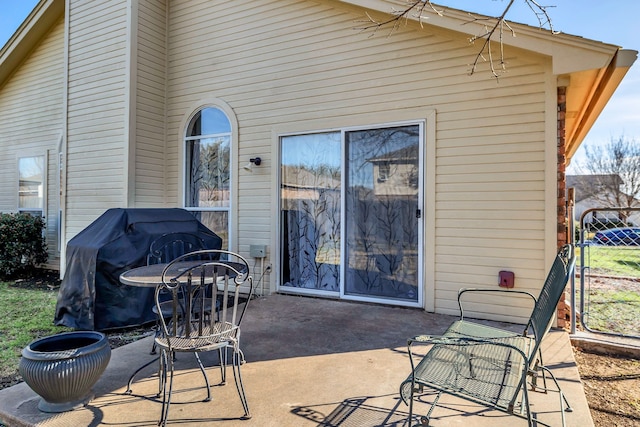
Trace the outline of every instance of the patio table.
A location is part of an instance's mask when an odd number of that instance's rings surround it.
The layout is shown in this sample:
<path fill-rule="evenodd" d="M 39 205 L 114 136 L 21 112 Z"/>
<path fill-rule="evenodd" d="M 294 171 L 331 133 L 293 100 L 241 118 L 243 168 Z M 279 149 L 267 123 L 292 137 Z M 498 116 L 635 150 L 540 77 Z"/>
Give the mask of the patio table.
<path fill-rule="evenodd" d="M 154 264 L 135 268 L 126 271 L 121 274 L 119 278 L 120 282 L 128 286 L 145 287 L 155 287 L 162 284 L 162 273 L 167 264 L 162 263 L 160 264 Z M 167 277 L 175 277 L 182 273 L 188 269 L 203 263 L 204 261 L 188 261 L 176 263 L 167 272 Z M 231 266 L 237 270 L 241 269 L 243 265 L 239 263 L 224 261 L 214 261 Z M 200 274 L 200 269 L 193 269 L 194 274 Z"/>
<path fill-rule="evenodd" d="M 168 263 L 160 263 L 134 268 L 126 271 L 121 274 L 119 278 L 121 283 L 128 286 L 143 287 L 156 287 L 162 285 L 163 281 L 163 272 Z M 187 270 L 207 262 L 207 260 L 196 260 L 175 263 L 166 273 L 166 277 L 176 277 L 183 273 Z M 157 357 L 143 365 L 133 372 L 128 381 L 126 393 L 131 393 L 131 385 L 136 375 L 145 368 L 158 361 L 159 357 Z M 212 261 L 220 264 L 226 264 L 239 271 L 243 270 L 244 265 L 238 262 L 223 261 Z M 194 268 L 192 271 L 194 276 L 198 276 L 201 272 L 201 268 Z M 204 266 L 205 271 L 216 267 L 214 266 Z M 221 285 L 224 279 L 221 276 L 219 279 Z M 186 280 L 187 274 L 179 278 Z M 207 273 L 208 278 L 213 276 Z"/>

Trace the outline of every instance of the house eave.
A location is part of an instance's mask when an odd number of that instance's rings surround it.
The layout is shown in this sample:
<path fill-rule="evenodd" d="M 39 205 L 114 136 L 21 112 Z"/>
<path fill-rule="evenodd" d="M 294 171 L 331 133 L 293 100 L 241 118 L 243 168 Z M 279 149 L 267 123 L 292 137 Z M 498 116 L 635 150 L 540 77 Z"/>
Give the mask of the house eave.
<path fill-rule="evenodd" d="M 626 74 L 637 58 L 638 51 L 621 49 L 612 58 L 607 66 L 595 71 L 593 81 L 587 85 L 581 84 L 580 81 L 585 79 L 585 72 L 579 72 L 569 76 L 569 83 L 567 93 L 567 124 L 565 137 L 566 143 L 566 154 L 568 161 L 573 156 L 584 139 L 620 84 Z"/>
<path fill-rule="evenodd" d="M 39 42 L 48 32 L 64 13 L 65 4 L 65 0 L 41 0 L 34 8 L 25 20 L 7 42 L 0 50 L 0 88 L 4 84 Z"/>
<path fill-rule="evenodd" d="M 620 47 L 618 46 L 563 33 L 555 33 L 539 27 L 509 21 L 509 25 L 513 30 L 515 35 L 505 34 L 502 41 L 506 45 L 526 50 L 551 57 L 553 61 L 553 72 L 556 76 L 578 71 L 602 68 L 607 65 Z M 474 13 L 473 17 L 480 19 L 472 19 L 469 12 L 444 6 L 434 5 L 435 9 L 443 11 L 442 15 L 435 14 L 430 7 L 425 8 L 425 14 L 422 24 L 428 26 L 434 26 L 465 34 L 471 37 L 486 32 L 486 17 L 489 21 L 492 17 Z M 401 10 L 407 7 L 407 2 L 403 0 L 342 0 L 347 3 L 389 15 L 394 11 Z M 407 18 L 418 21 L 417 17 L 410 14 Z"/>

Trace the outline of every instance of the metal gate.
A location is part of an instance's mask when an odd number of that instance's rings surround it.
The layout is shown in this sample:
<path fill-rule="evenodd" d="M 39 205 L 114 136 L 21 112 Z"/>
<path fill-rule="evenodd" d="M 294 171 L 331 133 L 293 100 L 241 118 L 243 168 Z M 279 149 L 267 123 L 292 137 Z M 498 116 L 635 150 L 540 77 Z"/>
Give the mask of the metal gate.
<path fill-rule="evenodd" d="M 581 216 L 579 234 L 579 270 L 580 288 L 576 291 L 574 297 L 579 303 L 581 325 L 588 331 L 603 334 L 636 338 L 640 338 L 640 208 L 597 208 L 585 211 Z"/>

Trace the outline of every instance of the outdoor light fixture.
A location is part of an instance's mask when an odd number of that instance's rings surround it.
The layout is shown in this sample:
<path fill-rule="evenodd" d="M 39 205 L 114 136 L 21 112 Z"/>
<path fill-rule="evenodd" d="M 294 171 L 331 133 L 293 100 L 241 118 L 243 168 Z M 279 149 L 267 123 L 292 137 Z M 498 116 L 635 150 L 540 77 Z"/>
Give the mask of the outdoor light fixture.
<path fill-rule="evenodd" d="M 260 157 L 256 157 L 254 158 L 250 158 L 250 160 L 243 168 L 246 170 L 251 172 L 253 168 L 254 164 L 256 166 L 262 165 L 261 164 L 262 161 Z"/>

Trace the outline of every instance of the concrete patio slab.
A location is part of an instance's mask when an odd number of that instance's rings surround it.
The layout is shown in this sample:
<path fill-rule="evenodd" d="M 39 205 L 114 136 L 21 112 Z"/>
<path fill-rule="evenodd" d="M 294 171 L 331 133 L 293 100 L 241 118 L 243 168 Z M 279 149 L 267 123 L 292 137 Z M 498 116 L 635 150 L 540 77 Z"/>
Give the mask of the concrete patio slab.
<path fill-rule="evenodd" d="M 207 426 L 211 425 L 276 427 L 333 426 L 412 426 L 417 424 L 417 418 L 410 425 L 407 420 L 408 408 L 399 400 L 398 387 L 409 373 L 410 367 L 406 350 L 406 338 L 418 334 L 440 334 L 453 321 L 454 317 L 427 313 L 421 310 L 282 295 L 275 295 L 251 301 L 243 327 L 242 342 L 247 361 L 242 370 L 252 418 L 242 419 L 243 412 L 230 368 L 226 385 L 213 385 L 211 403 L 202 401 L 206 395 L 203 379 L 192 356 L 179 356 L 169 424 L 185 426 Z M 38 396 L 23 383 L 0 391 L 0 419 L 8 426 L 156 426 L 162 404 L 156 397 L 158 384 L 154 364 L 142 372 L 134 384 L 132 395 L 125 394 L 127 379 L 134 370 L 153 357 L 149 355 L 151 337 L 114 350 L 108 368 L 94 388 L 96 396 L 86 407 L 62 414 L 44 414 L 37 409 Z M 558 378 L 575 411 L 566 414 L 567 426 L 588 427 L 593 425 L 574 359 L 568 335 L 565 331 L 552 331 L 543 343 L 545 362 Z M 431 426 L 526 426 L 526 420 L 492 411 L 460 399 L 443 397 L 432 415 Z M 558 393 L 531 392 L 531 399 L 536 418 L 552 425 L 561 425 Z M 203 358 L 213 384 L 221 381 L 216 354 L 206 354 Z M 417 414 L 426 414 L 431 396 L 427 395 L 415 407 Z"/>

